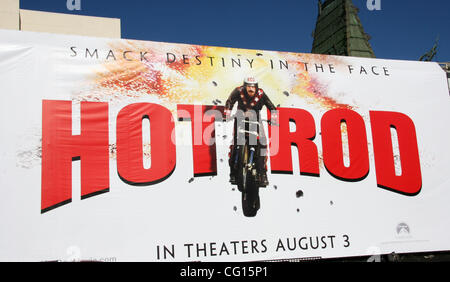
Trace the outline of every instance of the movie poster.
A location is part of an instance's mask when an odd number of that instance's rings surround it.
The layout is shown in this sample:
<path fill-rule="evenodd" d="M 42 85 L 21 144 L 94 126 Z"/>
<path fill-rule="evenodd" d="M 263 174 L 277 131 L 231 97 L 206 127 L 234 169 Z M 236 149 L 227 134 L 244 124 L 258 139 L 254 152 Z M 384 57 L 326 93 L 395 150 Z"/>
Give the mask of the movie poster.
<path fill-rule="evenodd" d="M 1 30 L 0 35 L 0 130 L 2 134 L 0 150 L 0 261 L 251 261 L 345 257 L 383 254 L 450 250 L 449 232 L 450 170 L 449 92 L 445 74 L 437 63 L 360 58 L 116 39 L 96 38 Z"/>

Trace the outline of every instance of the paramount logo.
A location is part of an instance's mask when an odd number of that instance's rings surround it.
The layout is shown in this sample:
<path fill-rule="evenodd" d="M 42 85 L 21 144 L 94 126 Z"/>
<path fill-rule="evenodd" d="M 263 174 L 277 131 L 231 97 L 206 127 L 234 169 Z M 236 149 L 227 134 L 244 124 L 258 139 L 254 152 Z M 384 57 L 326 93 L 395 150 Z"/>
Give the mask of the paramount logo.
<path fill-rule="evenodd" d="M 410 235 L 410 230 L 409 226 L 405 223 L 401 222 L 403 223 L 399 223 L 396 228 L 396 232 L 398 236 L 406 236 Z"/>

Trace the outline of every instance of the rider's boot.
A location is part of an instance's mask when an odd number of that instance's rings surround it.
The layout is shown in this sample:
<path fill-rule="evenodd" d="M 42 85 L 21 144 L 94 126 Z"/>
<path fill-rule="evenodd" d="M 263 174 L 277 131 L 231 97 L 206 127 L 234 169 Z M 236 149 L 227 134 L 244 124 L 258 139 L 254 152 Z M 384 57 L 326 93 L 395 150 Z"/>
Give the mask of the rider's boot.
<path fill-rule="evenodd" d="M 236 185 L 237 184 L 236 175 L 237 170 L 234 164 L 230 164 L 230 178 L 229 182 L 233 185 Z"/>
<path fill-rule="evenodd" d="M 230 178 L 229 182 L 234 185 L 238 184 L 237 183 L 235 174 L 232 170 L 232 172 L 230 172 Z"/>
<path fill-rule="evenodd" d="M 265 187 L 269 185 L 268 178 L 267 180 L 267 175 L 266 171 L 265 171 L 261 173 L 260 176 L 260 186 Z"/>
<path fill-rule="evenodd" d="M 229 160 L 230 174 L 230 178 L 229 182 L 233 185 L 235 185 L 237 184 L 236 175 L 237 170 L 237 166 L 235 158 L 235 150 L 231 145 L 230 147 Z"/>

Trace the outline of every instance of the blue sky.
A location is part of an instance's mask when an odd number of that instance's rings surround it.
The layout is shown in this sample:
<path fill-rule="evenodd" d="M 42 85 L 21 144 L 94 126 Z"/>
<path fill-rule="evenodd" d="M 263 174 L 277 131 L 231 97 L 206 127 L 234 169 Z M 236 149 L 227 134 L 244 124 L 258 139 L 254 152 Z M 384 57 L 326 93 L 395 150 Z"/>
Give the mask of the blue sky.
<path fill-rule="evenodd" d="M 69 11 L 66 6 L 66 0 L 21 0 L 21 9 L 27 9 L 74 14 L 120 18 L 122 23 L 122 38 L 240 48 L 310 53 L 313 39 L 311 35 L 317 18 L 317 0 L 173 0 L 159 1 L 149 0 L 129 0 L 125 1 L 111 0 L 81 0 L 81 11 Z M 352 0 L 360 11 L 359 15 L 366 32 L 373 37 L 370 41 L 377 58 L 408 60 L 416 60 L 431 48 L 439 35 L 438 51 L 435 61 L 450 61 L 450 0 L 381 0 L 381 11 L 369 11 L 366 6 L 366 0 Z"/>

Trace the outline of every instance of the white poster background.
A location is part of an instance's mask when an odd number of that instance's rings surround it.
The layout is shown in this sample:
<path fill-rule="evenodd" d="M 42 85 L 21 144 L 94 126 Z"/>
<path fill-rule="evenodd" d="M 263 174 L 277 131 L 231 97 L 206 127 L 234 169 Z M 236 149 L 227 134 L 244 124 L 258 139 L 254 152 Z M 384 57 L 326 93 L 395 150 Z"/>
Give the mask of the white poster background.
<path fill-rule="evenodd" d="M 342 71 L 336 74 L 314 73 L 317 78 L 329 81 L 328 92 L 330 96 L 336 95 L 340 102 L 358 106 L 357 112 L 365 119 L 369 145 L 370 173 L 364 180 L 352 183 L 334 179 L 321 165 L 320 178 L 299 175 L 298 155 L 293 147 L 294 175 L 267 174 L 271 185 L 260 189 L 261 208 L 255 218 L 243 217 L 241 206 L 241 193 L 228 183 L 228 144 L 217 145 L 218 176 L 193 178 L 191 135 L 190 122 L 176 122 L 177 145 L 177 162 L 175 171 L 169 178 L 159 184 L 143 187 L 129 186 L 118 178 L 115 159 L 110 159 L 110 192 L 80 201 L 80 162 L 73 162 L 73 195 L 71 203 L 41 215 L 41 185 L 40 146 L 43 99 L 70 100 L 74 92 L 79 91 L 83 81 L 99 68 L 102 61 L 71 57 L 71 46 L 109 51 L 110 42 L 134 42 L 129 41 L 1 30 L 0 35 L 0 261 L 92 260 L 115 261 L 248 261 L 316 257 L 326 258 L 377 254 L 450 250 L 450 217 L 450 177 L 450 133 L 448 129 L 450 98 L 445 74 L 436 63 L 340 57 L 350 65 L 383 66 L 389 70 L 389 80 L 382 76 L 352 74 Z M 414 121 L 418 141 L 423 183 L 421 192 L 415 196 L 406 196 L 377 187 L 370 125 L 368 116 L 369 110 L 394 111 L 406 114 Z M 124 99 L 110 106 L 110 143 L 115 142 L 115 119 L 119 110 L 130 103 L 159 101 L 151 96 L 146 98 Z M 315 118 L 317 134 L 323 112 L 306 105 L 300 96 L 291 95 L 283 106 L 307 109 Z M 219 140 L 225 132 L 231 136 L 232 126 L 217 122 L 216 136 Z M 74 104 L 73 134 L 79 133 L 79 108 Z M 317 135 L 314 141 L 321 156 L 321 138 Z M 312 248 L 310 238 L 315 242 L 317 235 L 320 243 L 319 248 Z M 173 255 L 163 252 L 164 248 L 173 251 Z M 302 198 L 295 195 L 300 189 L 303 193 Z M 282 93 L 270 93 L 271 98 Z"/>

